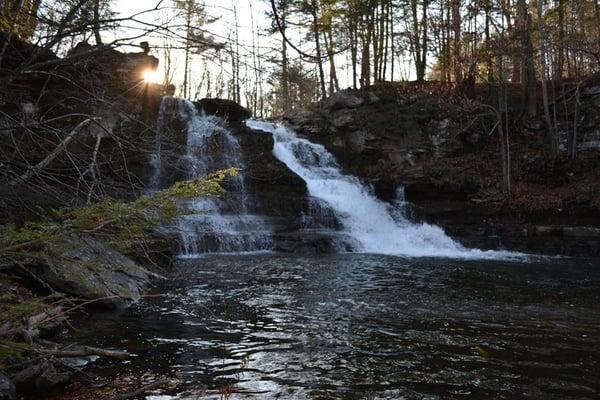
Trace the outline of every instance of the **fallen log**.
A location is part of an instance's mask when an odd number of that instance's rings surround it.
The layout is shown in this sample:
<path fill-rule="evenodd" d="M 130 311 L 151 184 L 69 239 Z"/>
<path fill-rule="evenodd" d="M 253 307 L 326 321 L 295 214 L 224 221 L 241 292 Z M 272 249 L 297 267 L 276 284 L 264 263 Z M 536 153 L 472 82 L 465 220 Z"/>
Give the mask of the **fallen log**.
<path fill-rule="evenodd" d="M 110 350 L 98 348 L 87 346 L 83 346 L 73 350 L 62 350 L 40 349 L 36 349 L 33 351 L 43 354 L 54 357 L 61 358 L 71 358 L 93 356 L 98 356 L 119 359 L 125 359 L 129 358 L 131 354 L 127 352 L 122 351 Z"/>

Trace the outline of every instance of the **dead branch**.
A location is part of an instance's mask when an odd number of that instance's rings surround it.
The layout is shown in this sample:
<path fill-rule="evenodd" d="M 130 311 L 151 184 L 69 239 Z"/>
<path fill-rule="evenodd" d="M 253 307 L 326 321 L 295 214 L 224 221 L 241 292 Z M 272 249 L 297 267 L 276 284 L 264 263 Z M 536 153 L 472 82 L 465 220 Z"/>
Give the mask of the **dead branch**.
<path fill-rule="evenodd" d="M 139 396 L 151 390 L 155 389 L 168 383 L 168 379 L 161 379 L 150 384 L 144 386 L 134 391 L 114 397 L 113 400 L 125 400 L 134 398 Z"/>
<path fill-rule="evenodd" d="M 98 348 L 88 346 L 84 346 L 76 350 L 60 350 L 38 349 L 33 349 L 33 351 L 42 354 L 54 357 L 61 358 L 71 358 L 93 356 L 99 356 L 118 359 L 122 359 L 121 360 L 129 358 L 131 354 L 123 351 L 110 350 Z"/>
<path fill-rule="evenodd" d="M 14 186 L 26 182 L 52 162 L 57 156 L 65 150 L 67 146 L 80 131 L 85 126 L 93 120 L 97 120 L 99 118 L 88 118 L 76 126 L 56 147 L 47 157 L 34 166 L 29 168 L 27 172 L 9 182 L 9 186 Z"/>

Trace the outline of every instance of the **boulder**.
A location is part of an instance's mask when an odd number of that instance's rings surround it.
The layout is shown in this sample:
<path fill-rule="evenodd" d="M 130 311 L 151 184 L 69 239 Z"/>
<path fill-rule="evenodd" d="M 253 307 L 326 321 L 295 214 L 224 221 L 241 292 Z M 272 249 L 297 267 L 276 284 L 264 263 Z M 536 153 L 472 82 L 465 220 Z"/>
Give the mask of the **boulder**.
<path fill-rule="evenodd" d="M 325 107 L 331 110 L 336 110 L 352 108 L 357 108 L 365 103 L 365 99 L 352 91 L 348 90 L 342 90 L 344 91 L 339 91 L 333 94 L 328 98 L 324 102 Z"/>
<path fill-rule="evenodd" d="M 53 362 L 44 359 L 40 363 L 31 365 L 18 372 L 12 376 L 13 381 L 19 392 L 32 393 L 45 393 L 50 390 L 59 386 L 63 386 L 69 383 L 72 377 L 72 373 L 68 372 L 59 371 Z"/>
<path fill-rule="evenodd" d="M 45 392 L 59 386 L 63 386 L 67 384 L 71 381 L 72 374 L 68 372 L 62 372 L 58 371 L 54 365 L 50 364 L 36 377 L 34 382 L 36 390 L 40 392 Z"/>
<path fill-rule="evenodd" d="M 38 266 L 35 273 L 54 289 L 78 298 L 91 300 L 102 299 L 99 303 L 114 307 L 121 307 L 128 303 L 139 299 L 144 289 L 150 282 L 152 277 L 151 273 L 109 245 L 88 237 L 79 237 L 73 236 L 52 248 L 52 252 L 55 256 L 47 258 L 45 265 Z"/>
<path fill-rule="evenodd" d="M 16 400 L 16 390 L 15 386 L 9 378 L 4 375 L 0 373 L 0 400 Z"/>
<path fill-rule="evenodd" d="M 306 183 L 273 155 L 274 142 L 272 135 L 261 131 L 256 131 L 248 128 L 243 124 L 234 124 L 233 129 L 237 136 L 243 152 L 245 184 L 253 199 L 251 208 L 258 213 L 273 217 L 284 217 L 291 219 L 298 215 L 302 209 L 307 191 Z"/>
<path fill-rule="evenodd" d="M 351 110 L 344 109 L 340 109 L 333 112 L 330 116 L 330 121 L 333 126 L 337 128 L 350 128 L 354 120 L 353 114 Z"/>
<path fill-rule="evenodd" d="M 207 99 L 207 98 L 195 103 L 196 106 L 199 110 L 211 115 L 215 115 L 233 122 L 242 121 L 251 117 L 252 116 L 251 112 L 234 101 L 223 99 Z"/>
<path fill-rule="evenodd" d="M 3 54 L 2 65 L 3 69 L 8 70 L 14 69 L 21 65 L 25 59 L 30 61 L 28 62 L 45 62 L 59 59 L 53 52 L 48 49 L 38 47 L 19 38 L 14 34 L 10 38 L 9 44 Z M 8 39 L 6 31 L 0 31 L 0 43 L 5 43 Z"/>

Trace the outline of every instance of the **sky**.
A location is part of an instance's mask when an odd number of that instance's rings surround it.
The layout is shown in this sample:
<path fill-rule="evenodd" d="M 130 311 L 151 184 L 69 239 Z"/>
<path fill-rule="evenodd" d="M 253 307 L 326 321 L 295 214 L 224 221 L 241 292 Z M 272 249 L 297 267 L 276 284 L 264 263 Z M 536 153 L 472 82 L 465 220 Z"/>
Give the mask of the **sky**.
<path fill-rule="evenodd" d="M 241 70 L 246 63 L 250 69 L 249 73 L 253 73 L 252 57 L 252 21 L 257 27 L 258 34 L 254 38 L 257 50 L 263 61 L 268 57 L 276 54 L 277 41 L 265 34 L 264 30 L 272 25 L 266 14 L 270 4 L 264 0 L 205 0 L 206 11 L 212 17 L 219 18 L 216 22 L 205 26 L 205 30 L 214 37 L 217 42 L 227 42 L 235 28 L 235 21 L 234 6 L 237 11 L 241 61 Z M 172 12 L 168 9 L 172 4 L 172 0 L 143 0 L 139 1 L 125 0 L 116 0 L 114 10 L 122 17 L 128 17 L 154 8 L 159 4 L 162 10 L 158 11 L 146 12 L 135 17 L 141 21 L 155 24 L 167 20 Z M 200 82 L 205 68 L 209 68 L 214 74 L 218 73 L 221 67 L 216 60 L 214 52 L 209 52 L 204 55 L 194 56 L 192 62 L 192 84 Z M 164 53 L 160 48 L 164 46 L 166 42 L 165 36 L 152 34 L 144 38 L 136 38 L 130 42 L 134 44 L 144 41 L 148 41 L 151 48 L 151 54 L 159 58 L 161 64 L 158 70 L 159 81 L 164 79 Z M 127 26 L 112 34 L 114 38 L 135 36 L 145 28 L 143 25 L 130 22 Z M 180 83 L 183 79 L 183 51 L 175 51 L 173 63 L 176 67 L 174 81 Z M 138 47 L 124 46 L 125 51 L 139 51 Z M 230 65 L 224 65 L 225 75 L 231 74 Z"/>
<path fill-rule="evenodd" d="M 268 87 L 268 76 L 276 66 L 268 60 L 280 57 L 281 39 L 278 34 L 270 35 L 266 32 L 273 24 L 267 13 L 270 9 L 270 2 L 266 0 L 204 0 L 207 13 L 212 17 L 218 18 L 215 22 L 204 27 L 207 32 L 213 35 L 217 42 L 230 43 L 236 26 L 234 7 L 237 12 L 237 25 L 239 33 L 240 74 L 249 81 L 255 82 L 259 75 L 264 87 Z M 192 92 L 188 97 L 194 99 L 204 97 L 226 97 L 225 93 L 207 92 L 205 71 L 210 71 L 213 88 L 215 76 L 221 74 L 226 80 L 230 79 L 232 69 L 228 61 L 221 63 L 214 51 L 193 57 L 191 64 L 191 87 L 204 86 L 200 93 Z M 136 17 L 141 21 L 157 24 L 169 19 L 168 15 L 173 13 L 172 8 L 173 0 L 115 0 L 115 9 L 121 17 L 127 17 L 160 6 L 163 10 L 144 13 Z M 160 82 L 164 81 L 165 52 L 159 49 L 169 42 L 162 36 L 152 35 L 149 37 L 137 38 L 131 42 L 136 45 L 143 41 L 148 41 L 152 49 L 151 53 L 160 59 L 157 77 Z M 288 31 L 288 37 L 306 53 L 314 53 L 313 43 L 304 39 L 308 29 L 292 19 L 298 27 Z M 346 67 L 348 53 L 336 56 L 337 71 L 341 88 L 349 87 L 351 83 L 350 69 Z M 183 51 L 175 51 L 172 58 L 175 65 L 174 84 L 181 84 L 183 80 Z M 147 28 L 135 23 L 131 23 L 113 35 L 117 37 L 132 36 Z M 411 64 L 401 61 L 399 73 L 403 76 L 412 78 Z M 253 38 L 261 64 L 255 69 L 252 54 Z M 125 47 L 128 51 L 139 51 L 139 48 Z M 316 65 L 306 64 L 305 68 L 314 68 L 316 73 Z M 253 36 L 253 23 L 256 27 L 257 34 Z M 290 48 L 290 55 L 296 56 Z M 242 104 L 244 99 L 242 87 Z M 181 89 L 176 94 L 181 95 Z M 325 65 L 326 72 L 329 66 Z"/>

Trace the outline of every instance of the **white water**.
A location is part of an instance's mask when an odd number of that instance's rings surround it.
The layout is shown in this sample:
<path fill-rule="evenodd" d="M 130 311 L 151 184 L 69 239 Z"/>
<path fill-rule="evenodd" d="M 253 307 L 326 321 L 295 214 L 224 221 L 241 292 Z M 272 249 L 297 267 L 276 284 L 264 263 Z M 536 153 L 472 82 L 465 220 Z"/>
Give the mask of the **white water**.
<path fill-rule="evenodd" d="M 203 197 L 190 201 L 185 205 L 191 212 L 177 219 L 176 226 L 181 238 L 181 257 L 193 257 L 207 253 L 231 253 L 269 250 L 272 246 L 271 236 L 264 224 L 261 217 L 248 214 L 247 205 L 248 198 L 242 173 L 227 181 L 227 194 L 220 198 Z M 174 112 L 176 117 L 187 129 L 185 153 L 178 162 L 187 175 L 187 179 L 201 177 L 221 169 L 236 167 L 243 169 L 243 163 L 240 145 L 227 127 L 224 120 L 215 116 L 208 116 L 198 112 L 194 104 L 187 100 L 167 97 L 163 99 L 159 121 L 173 121 L 173 115 L 166 119 L 165 112 Z M 167 129 L 166 122 L 161 122 L 157 136 L 157 155 L 153 157 L 153 166 L 159 170 L 162 166 L 160 152 L 162 136 L 161 129 Z M 152 183 L 160 182 L 161 171 L 154 172 Z"/>
<path fill-rule="evenodd" d="M 305 181 L 310 195 L 328 203 L 337 215 L 343 226 L 343 231 L 354 239 L 357 244 L 354 251 L 359 252 L 417 257 L 484 258 L 494 259 L 523 257 L 519 254 L 501 251 L 484 251 L 466 248 L 446 235 L 441 228 L 433 225 L 413 223 L 406 218 L 403 199 L 392 205 L 377 199 L 370 188 L 361 183 L 357 177 L 343 174 L 334 157 L 323 146 L 298 137 L 294 132 L 284 127 L 261 121 L 249 120 L 246 125 L 252 129 L 272 133 L 274 140 L 274 155 Z"/>

